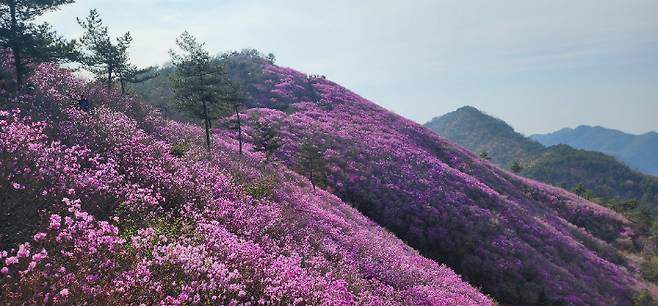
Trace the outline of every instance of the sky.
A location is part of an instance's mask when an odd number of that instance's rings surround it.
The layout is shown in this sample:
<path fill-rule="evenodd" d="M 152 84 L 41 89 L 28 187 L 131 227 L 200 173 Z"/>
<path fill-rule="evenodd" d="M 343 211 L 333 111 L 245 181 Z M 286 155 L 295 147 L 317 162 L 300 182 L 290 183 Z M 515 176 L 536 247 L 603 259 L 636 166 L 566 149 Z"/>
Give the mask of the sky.
<path fill-rule="evenodd" d="M 294 0 L 232 0 L 228 1 L 194 0 L 79 0 L 43 17 L 58 31 L 68 38 L 81 37 L 81 30 L 74 17 L 85 18 L 90 8 L 96 8 L 114 36 L 130 31 L 134 39 L 130 52 L 134 63 L 144 66 L 161 65 L 169 60 L 168 50 L 175 47 L 175 39 L 186 29 L 206 44 L 207 49 L 214 53 L 252 47 L 277 56 L 277 64 L 311 74 L 321 74 L 379 105 L 420 123 L 469 104 L 509 123 L 523 134 L 543 133 L 580 125 L 599 125 L 632 133 L 658 131 L 658 1 L 654 0 L 500 0 L 433 0 L 344 0 L 322 1 Z"/>

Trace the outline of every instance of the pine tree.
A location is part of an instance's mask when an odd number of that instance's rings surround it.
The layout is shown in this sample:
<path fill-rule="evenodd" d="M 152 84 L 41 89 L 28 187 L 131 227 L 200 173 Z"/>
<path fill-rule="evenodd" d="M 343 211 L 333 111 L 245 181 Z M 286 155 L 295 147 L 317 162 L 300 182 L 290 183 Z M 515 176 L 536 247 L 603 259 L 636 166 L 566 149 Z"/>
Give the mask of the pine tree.
<path fill-rule="evenodd" d="M 125 74 L 134 67 L 130 64 L 127 50 L 132 42 L 132 38 L 129 32 L 127 32 L 121 36 L 116 38 L 114 43 L 109 35 L 107 27 L 103 25 L 102 19 L 96 10 L 92 8 L 86 20 L 76 19 L 84 31 L 81 41 L 87 52 L 82 57 L 82 61 L 89 71 L 95 74 L 98 80 L 103 80 L 106 85 L 109 90 L 116 79 L 117 81 L 122 74 Z"/>
<path fill-rule="evenodd" d="M 184 54 L 178 54 L 170 50 L 171 57 L 176 70 L 172 78 L 174 92 L 177 99 L 177 107 L 203 120 L 206 132 L 206 143 L 208 151 L 210 151 L 210 138 L 211 121 L 214 115 L 224 115 L 235 111 L 238 126 L 239 150 L 241 155 L 243 145 L 242 138 L 241 121 L 239 111 L 239 107 L 242 101 L 238 86 L 230 80 L 226 71 L 220 62 L 212 58 L 204 48 L 204 44 L 198 42 L 189 32 L 185 32 L 175 41 Z"/>
<path fill-rule="evenodd" d="M 586 197 L 584 196 L 587 195 L 588 191 L 582 183 L 578 183 L 574 189 L 574 193 L 582 197 Z"/>
<path fill-rule="evenodd" d="M 514 161 L 511 167 L 511 169 L 514 173 L 518 173 L 522 171 L 524 169 L 518 161 Z"/>
<path fill-rule="evenodd" d="M 636 306 L 647 306 L 656 305 L 655 301 L 652 297 L 650 292 L 645 288 L 642 288 L 633 295 L 633 305 Z"/>
<path fill-rule="evenodd" d="M 281 146 L 281 140 L 279 136 L 278 130 L 273 124 L 269 123 L 262 123 L 259 121 L 257 119 L 254 127 L 253 146 L 253 150 L 257 152 L 262 152 L 266 154 L 266 161 L 269 161 L 271 157 Z"/>
<path fill-rule="evenodd" d="M 303 174 L 307 175 L 314 189 L 316 189 L 317 183 L 323 183 L 325 178 L 325 172 L 326 164 L 323 155 L 322 149 L 318 142 L 310 138 L 306 138 L 301 142 L 299 152 L 299 167 Z"/>
<path fill-rule="evenodd" d="M 134 65 L 129 64 L 121 69 L 117 73 L 121 91 L 122 95 L 126 93 L 126 88 L 128 83 L 135 84 L 144 82 L 152 79 L 158 76 L 158 66 L 152 66 L 145 68 L 141 68 L 141 69 Z"/>
<path fill-rule="evenodd" d="M 42 62 L 75 60 L 77 57 L 75 41 L 67 41 L 55 33 L 47 23 L 36 24 L 35 19 L 47 12 L 57 10 L 63 5 L 73 3 L 75 0 L 1 0 L 0 5 L 0 48 L 6 48 L 12 52 L 17 88 L 22 88 L 29 64 Z"/>

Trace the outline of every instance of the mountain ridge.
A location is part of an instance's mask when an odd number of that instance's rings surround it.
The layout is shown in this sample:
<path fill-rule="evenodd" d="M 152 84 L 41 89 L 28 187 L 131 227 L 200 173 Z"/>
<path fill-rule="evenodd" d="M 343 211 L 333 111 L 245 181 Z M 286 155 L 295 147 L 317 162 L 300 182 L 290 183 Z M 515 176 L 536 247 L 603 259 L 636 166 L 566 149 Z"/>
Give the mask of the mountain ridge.
<path fill-rule="evenodd" d="M 423 125 L 435 131 L 450 131 L 455 134 L 446 135 L 442 135 L 469 149 L 477 148 L 474 152 L 479 153 L 486 150 L 491 156 L 493 162 L 504 167 L 510 167 L 513 162 L 519 160 L 530 163 L 532 159 L 531 155 L 538 154 L 543 150 L 543 145 L 537 142 L 531 141 L 527 141 L 525 136 L 517 132 L 503 120 L 486 114 L 474 107 L 470 106 L 465 106 L 446 114 L 440 117 L 436 117 Z M 456 126 L 456 125 L 464 120 L 470 124 Z M 459 138 L 459 142 L 454 140 Z M 486 133 L 481 136 L 480 133 Z"/>
<path fill-rule="evenodd" d="M 569 128 L 562 129 L 548 134 L 535 134 L 528 137 L 547 146 L 559 144 L 566 144 L 575 148 L 602 152 L 606 154 L 614 156 L 630 166 L 651 175 L 658 176 L 658 133 L 652 131 L 641 134 L 630 134 L 619 130 L 596 126 L 581 125 L 573 129 Z"/>
<path fill-rule="evenodd" d="M 256 86 L 248 95 L 259 98 L 253 103 L 261 107 L 249 110 L 249 117 L 279 128 L 282 144 L 274 156 L 294 169 L 303 165 L 296 156 L 302 142 L 314 138 L 327 163 L 327 173 L 321 182 L 335 194 L 378 223 L 383 225 L 424 255 L 446 264 L 501 302 L 508 304 L 548 303 L 552 301 L 566 303 L 606 303 L 595 296 L 604 293 L 581 282 L 577 266 L 570 266 L 568 273 L 557 267 L 563 265 L 560 252 L 566 252 L 578 260 L 589 260 L 568 241 L 584 239 L 581 243 L 591 245 L 589 234 L 601 242 L 618 239 L 614 225 L 624 218 L 565 191 L 513 175 L 481 160 L 478 156 L 440 137 L 418 124 L 394 114 L 346 89 L 324 78 L 314 78 L 288 68 L 265 65 L 263 72 L 266 86 Z M 605 261 L 622 265 L 626 261 L 603 243 L 594 253 Z M 565 293 L 566 287 L 576 288 L 586 296 Z M 556 242 L 548 232 L 562 237 Z M 583 233 L 575 228 L 588 228 Z M 547 245 L 555 243 L 553 250 Z"/>
<path fill-rule="evenodd" d="M 54 64 L 39 65 L 28 81 L 34 85 L 33 91 L 11 100 L 4 100 L 0 112 L 0 183 L 3 212 L 0 217 L 0 303 L 51 304 L 153 304 L 261 304 L 284 305 L 299 303 L 336 305 L 372 304 L 417 305 L 493 305 L 493 301 L 463 280 L 450 268 L 424 257 L 393 235 L 329 192 L 314 189 L 303 177 L 279 163 L 268 163 L 262 155 L 249 151 L 238 154 L 238 142 L 221 134 L 213 135 L 211 152 L 206 151 L 201 127 L 165 119 L 154 109 L 134 98 L 106 88 L 103 84 L 82 82 Z M 83 96 L 93 103 L 93 109 L 85 111 L 70 101 Z"/>
<path fill-rule="evenodd" d="M 633 224 L 621 215 L 563 190 L 515 175 L 499 168 L 414 122 L 394 114 L 323 77 L 309 76 L 289 68 L 280 67 L 253 56 L 238 55 L 223 59 L 233 79 L 241 85 L 245 95 L 244 126 L 246 151 L 258 140 L 259 127 L 268 126 L 278 132 L 278 146 L 271 158 L 297 171 L 320 189 L 326 189 L 371 219 L 389 230 L 423 255 L 454 269 L 466 280 L 504 304 L 514 305 L 563 303 L 576 305 L 616 303 L 629 305 L 634 291 L 643 286 L 635 263 L 625 259 L 613 245 L 635 238 Z M 238 140 L 233 128 L 236 117 L 222 119 L 213 125 L 215 134 L 222 138 Z M 310 168 L 304 157 L 308 147 L 323 160 L 322 168 Z M 145 82 L 144 99 L 150 101 L 149 86 L 168 88 L 165 78 L 152 83 Z"/>
<path fill-rule="evenodd" d="M 521 173 L 535 179 L 568 189 L 573 190 L 578 184 L 582 184 L 593 193 L 594 197 L 600 197 L 605 201 L 616 200 L 638 200 L 652 207 L 658 206 L 658 178 L 634 171 L 615 158 L 598 152 L 575 149 L 567 145 L 544 146 L 538 142 L 518 133 L 507 123 L 471 107 L 466 109 L 468 115 L 463 115 L 464 108 L 433 119 L 424 125 L 439 134 L 477 153 L 486 152 L 493 162 L 509 169 L 513 162 L 519 162 L 524 168 Z M 484 127 L 477 122 L 494 122 L 497 124 Z"/>

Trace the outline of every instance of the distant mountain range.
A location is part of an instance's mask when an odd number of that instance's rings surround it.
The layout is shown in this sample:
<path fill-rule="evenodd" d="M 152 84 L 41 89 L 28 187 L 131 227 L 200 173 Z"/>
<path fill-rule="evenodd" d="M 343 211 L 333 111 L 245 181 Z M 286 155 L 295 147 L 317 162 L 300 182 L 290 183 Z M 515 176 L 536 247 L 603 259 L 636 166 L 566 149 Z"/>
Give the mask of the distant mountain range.
<path fill-rule="evenodd" d="M 567 128 L 548 134 L 537 134 L 529 137 L 547 146 L 561 144 L 565 144 L 575 148 L 587 150 L 598 151 L 615 157 L 622 161 L 631 167 L 646 173 L 658 176 L 658 133 L 651 132 L 640 135 L 635 135 L 622 132 L 622 131 L 610 129 L 598 126 L 595 127 L 582 125 L 574 129 Z"/>
<path fill-rule="evenodd" d="M 440 135 L 478 154 L 486 152 L 487 157 L 494 163 L 509 169 L 515 161 L 523 167 L 521 174 L 534 179 L 573 191 L 580 183 L 595 197 L 602 201 L 623 200 L 637 200 L 652 207 L 658 206 L 658 178 L 638 172 L 611 156 L 599 152 L 580 150 L 567 145 L 556 145 L 547 147 L 536 141 L 526 137 L 517 132 L 509 125 L 503 121 L 486 114 L 473 107 L 467 106 L 434 119 L 424 125 Z"/>

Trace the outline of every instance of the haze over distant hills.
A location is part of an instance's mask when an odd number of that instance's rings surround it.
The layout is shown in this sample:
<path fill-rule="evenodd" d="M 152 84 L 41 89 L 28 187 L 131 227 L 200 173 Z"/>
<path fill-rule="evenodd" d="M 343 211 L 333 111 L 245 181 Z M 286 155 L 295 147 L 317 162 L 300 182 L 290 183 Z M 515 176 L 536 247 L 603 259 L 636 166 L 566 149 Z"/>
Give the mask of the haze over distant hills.
<path fill-rule="evenodd" d="M 519 162 L 523 168 L 521 174 L 531 178 L 570 190 L 582 183 L 595 197 L 604 201 L 619 200 L 637 200 L 654 208 L 658 203 L 658 178 L 635 171 L 615 158 L 599 152 L 587 151 L 573 148 L 567 145 L 545 146 L 516 132 L 513 128 L 503 121 L 486 114 L 473 107 L 467 106 L 434 119 L 424 125 L 442 136 L 476 153 L 486 152 L 492 162 L 509 169 L 513 162 Z"/>
<path fill-rule="evenodd" d="M 598 126 L 593 127 L 582 125 L 574 129 L 568 128 L 562 129 L 553 133 L 532 135 L 530 138 L 548 146 L 559 144 L 565 144 L 575 148 L 589 150 L 598 151 L 616 157 L 630 166 L 646 173 L 658 176 L 658 133 L 652 132 L 639 135 L 629 134 L 621 131 Z"/>

